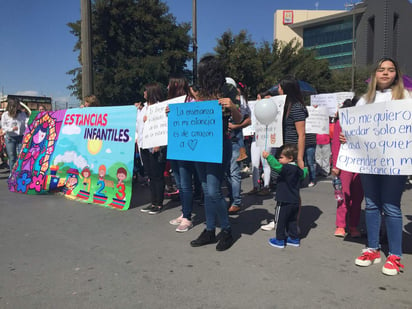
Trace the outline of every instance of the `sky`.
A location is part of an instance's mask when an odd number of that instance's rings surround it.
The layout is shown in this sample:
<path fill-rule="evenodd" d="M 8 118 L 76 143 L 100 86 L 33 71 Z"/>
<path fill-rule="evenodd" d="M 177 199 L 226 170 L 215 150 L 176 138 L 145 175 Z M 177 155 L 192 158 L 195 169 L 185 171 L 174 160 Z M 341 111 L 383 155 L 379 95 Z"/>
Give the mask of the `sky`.
<path fill-rule="evenodd" d="M 70 70 L 80 66 L 78 60 L 79 51 L 73 51 L 77 38 L 70 33 L 70 29 L 66 24 L 80 20 L 80 0 L 0 0 L 0 11 L 2 15 L 2 20 L 0 24 L 0 95 L 15 94 L 52 97 L 58 108 L 73 107 L 80 105 L 78 100 L 72 96 L 67 87 L 72 84 L 72 75 L 65 74 Z M 226 31 L 230 30 L 236 35 L 242 30 L 247 30 L 253 40 L 257 43 L 273 40 L 273 32 L 274 14 L 276 10 L 290 9 L 299 10 L 345 10 L 345 4 L 351 0 L 293 0 L 287 1 L 273 0 L 197 0 L 197 20 L 198 58 L 207 53 L 212 53 L 219 37 Z M 178 23 L 192 21 L 192 0 L 163 0 L 169 7 L 169 12 L 175 16 Z"/>

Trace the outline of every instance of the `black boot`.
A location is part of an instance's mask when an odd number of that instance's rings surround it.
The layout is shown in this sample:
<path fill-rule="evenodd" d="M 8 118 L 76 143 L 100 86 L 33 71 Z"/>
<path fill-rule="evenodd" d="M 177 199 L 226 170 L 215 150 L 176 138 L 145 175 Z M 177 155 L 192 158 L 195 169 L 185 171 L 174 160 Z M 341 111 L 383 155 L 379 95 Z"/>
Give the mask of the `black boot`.
<path fill-rule="evenodd" d="M 232 234 L 230 229 L 226 229 L 228 230 L 222 230 L 220 234 L 220 238 L 219 241 L 216 246 L 216 250 L 219 251 L 224 251 L 230 248 L 232 245 L 234 241 L 233 240 Z"/>
<path fill-rule="evenodd" d="M 204 245 L 211 244 L 216 242 L 215 230 L 211 230 L 211 231 L 204 229 L 203 231 L 198 238 L 192 241 L 191 241 L 190 245 L 193 247 L 199 247 Z"/>

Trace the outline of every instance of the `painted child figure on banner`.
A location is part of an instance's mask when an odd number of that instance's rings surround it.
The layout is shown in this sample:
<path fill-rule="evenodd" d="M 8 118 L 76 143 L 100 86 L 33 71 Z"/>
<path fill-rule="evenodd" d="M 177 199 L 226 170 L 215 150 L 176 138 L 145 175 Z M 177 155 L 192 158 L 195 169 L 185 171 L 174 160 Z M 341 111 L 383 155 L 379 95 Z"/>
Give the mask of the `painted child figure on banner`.
<path fill-rule="evenodd" d="M 117 190 L 118 188 L 118 193 L 116 193 L 116 198 L 120 200 L 124 200 L 126 195 L 125 192 L 125 186 L 124 181 L 127 177 L 127 172 L 125 168 L 122 167 L 117 170 L 117 176 L 118 182 L 116 186 Z"/>
<path fill-rule="evenodd" d="M 91 172 L 89 167 L 87 166 L 83 168 L 79 175 L 79 177 L 82 181 L 82 186 L 83 184 L 82 190 L 79 191 L 76 197 L 84 200 L 88 200 L 90 196 L 91 180 Z"/>
<path fill-rule="evenodd" d="M 75 198 L 72 194 L 73 191 L 76 187 L 78 183 L 78 177 L 79 173 L 77 169 L 73 168 L 70 168 L 67 172 L 67 176 L 64 188 L 63 187 L 63 192 L 64 192 L 66 197 L 73 199 Z"/>
<path fill-rule="evenodd" d="M 82 171 L 79 176 L 82 179 L 83 183 L 83 190 L 87 192 L 90 192 L 91 182 L 91 177 L 90 179 L 91 173 L 89 167 L 84 167 Z"/>

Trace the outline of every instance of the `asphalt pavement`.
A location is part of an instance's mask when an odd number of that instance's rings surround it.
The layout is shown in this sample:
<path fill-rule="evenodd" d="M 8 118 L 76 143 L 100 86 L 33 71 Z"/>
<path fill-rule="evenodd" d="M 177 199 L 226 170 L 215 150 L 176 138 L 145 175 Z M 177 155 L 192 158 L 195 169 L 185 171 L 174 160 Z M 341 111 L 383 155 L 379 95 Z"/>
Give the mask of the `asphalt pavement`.
<path fill-rule="evenodd" d="M 330 178 L 322 178 L 314 187 L 301 189 L 303 206 L 300 225 L 302 237 L 301 247 L 272 248 L 267 242 L 275 233 L 260 230 L 260 225 L 273 217 L 274 202 L 272 197 L 243 196 L 242 212 L 230 218 L 236 241 L 229 250 L 222 252 L 215 251 L 215 245 L 193 248 L 188 244 L 204 230 L 204 208 L 196 203 L 194 209 L 194 228 L 185 233 L 177 233 L 169 221 L 181 214 L 179 201 L 165 200 L 166 209 L 159 214 L 151 215 L 139 211 L 149 203 L 148 188 L 138 183 L 134 187 L 132 208 L 125 212 L 69 200 L 55 195 L 32 196 L 9 192 L 6 183 L 7 171 L 0 169 L 0 309 L 93 308 L 180 308 L 240 308 L 412 308 L 412 186 L 408 185 L 403 197 L 404 229 L 404 255 L 402 261 L 406 270 L 398 276 L 388 277 L 381 273 L 382 263 L 364 268 L 355 266 L 354 261 L 364 247 L 365 235 L 359 239 L 333 237 L 336 207 Z M 245 193 L 252 188 L 251 177 L 245 177 L 241 187 Z M 363 213 L 361 227 L 364 232 Z M 382 251 L 387 254 L 385 244 Z"/>

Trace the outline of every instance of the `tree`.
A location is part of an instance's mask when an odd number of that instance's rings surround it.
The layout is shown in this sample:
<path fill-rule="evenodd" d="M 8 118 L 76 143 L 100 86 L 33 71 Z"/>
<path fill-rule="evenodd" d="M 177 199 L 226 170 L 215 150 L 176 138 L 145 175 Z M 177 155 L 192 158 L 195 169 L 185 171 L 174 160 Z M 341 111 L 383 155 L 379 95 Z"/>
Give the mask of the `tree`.
<path fill-rule="evenodd" d="M 255 44 L 245 30 L 241 30 L 239 34 L 234 36 L 231 31 L 224 32 L 222 36 L 218 41 L 218 45 L 214 48 L 218 56 L 222 61 L 226 69 L 227 76 L 231 77 L 236 81 L 247 85 L 249 89 L 255 89 L 259 81 L 262 72 Z"/>
<path fill-rule="evenodd" d="M 268 89 L 277 83 L 286 75 L 293 75 L 298 79 L 305 80 L 321 90 L 327 90 L 328 81 L 331 77 L 331 72 L 328 67 L 328 62 L 325 60 L 317 60 L 313 51 L 305 50 L 295 39 L 287 43 L 275 40 L 272 44 L 265 41 L 257 47 L 245 30 L 234 36 L 230 31 L 225 32 L 219 40 L 215 50 L 217 54 L 222 60 L 226 68 L 228 76 L 233 77 L 236 81 L 240 81 L 248 86 L 251 97 L 255 97 L 257 93 Z"/>
<path fill-rule="evenodd" d="M 97 0 L 92 3 L 92 38 L 93 68 L 95 93 L 103 105 L 124 105 L 132 103 L 136 100 L 143 100 L 142 96 L 144 85 L 150 82 L 156 81 L 166 85 L 171 74 L 187 74 L 186 63 L 191 57 L 189 50 L 190 38 L 188 34 L 190 27 L 189 23 L 176 24 L 176 18 L 169 14 L 167 5 L 159 0 Z M 73 84 L 69 88 L 80 100 L 81 88 L 81 68 L 76 68 L 68 73 L 74 75 Z M 68 24 L 73 34 L 79 38 L 74 50 L 80 50 L 80 21 Z M 81 64 L 81 58 L 79 54 L 79 61 Z"/>

